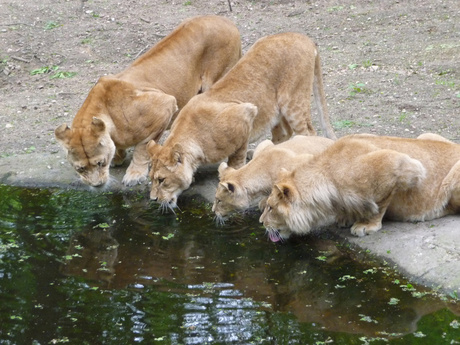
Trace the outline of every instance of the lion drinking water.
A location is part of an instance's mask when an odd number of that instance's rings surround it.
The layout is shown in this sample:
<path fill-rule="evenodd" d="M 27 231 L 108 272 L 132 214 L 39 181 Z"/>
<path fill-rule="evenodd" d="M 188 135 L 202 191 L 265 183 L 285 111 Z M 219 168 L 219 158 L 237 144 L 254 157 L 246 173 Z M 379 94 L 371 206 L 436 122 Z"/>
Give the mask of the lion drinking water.
<path fill-rule="evenodd" d="M 401 221 L 425 221 L 460 212 L 460 145 L 434 134 L 425 134 L 416 139 L 362 135 L 352 135 L 340 139 L 322 153 L 298 165 L 291 171 L 281 172 L 267 201 L 265 209 L 260 219 L 269 232 L 269 237 L 274 241 L 289 237 L 291 233 L 306 234 L 312 230 L 335 223 L 344 226 L 351 226 L 351 233 L 359 237 L 381 230 L 383 217 Z"/>
<path fill-rule="evenodd" d="M 222 162 L 218 168 L 220 181 L 217 187 L 215 199 L 212 209 L 215 213 L 218 220 L 222 221 L 226 216 L 236 211 L 240 211 L 250 207 L 260 200 L 268 196 L 281 168 L 292 169 L 298 161 L 320 153 L 335 142 L 330 139 L 318 136 L 295 136 L 291 139 L 275 146 L 272 141 L 268 140 L 263 141 L 258 145 L 250 162 L 239 169 L 234 169 L 228 166 L 226 162 Z"/>
<path fill-rule="evenodd" d="M 230 71 L 207 91 L 194 97 L 190 101 L 180 112 L 163 146 L 152 141 L 148 145 L 152 166 L 150 174 L 152 180 L 151 199 L 156 200 L 171 208 L 175 207 L 178 196 L 191 185 L 194 173 L 200 165 L 218 162 L 228 157 L 228 165 L 234 168 L 240 168 L 245 162 L 248 143 L 255 141 L 271 130 L 273 143 L 277 143 L 287 140 L 292 134 L 315 135 L 310 114 L 310 103 L 312 90 L 317 101 L 323 133 L 330 138 L 336 138 L 329 120 L 323 88 L 319 55 L 316 45 L 306 36 L 295 33 L 283 33 L 259 39 Z"/>
<path fill-rule="evenodd" d="M 71 128 L 64 124 L 56 128 L 55 136 L 66 152 L 68 160 L 77 172 L 83 182 L 92 186 L 103 186 L 109 179 L 109 166 L 122 164 L 125 158 L 127 148 L 134 146 L 133 157 L 123 179 L 124 185 L 133 185 L 143 182 L 148 175 L 149 159 L 146 149 L 147 142 L 152 139 L 158 140 L 180 109 L 196 94 L 205 91 L 220 78 L 237 62 L 241 55 L 241 45 L 239 32 L 235 25 L 226 18 L 215 16 L 200 16 L 185 21 L 143 55 L 134 61 L 130 67 L 118 74 L 102 77 L 91 90 L 83 105 L 75 116 Z"/>

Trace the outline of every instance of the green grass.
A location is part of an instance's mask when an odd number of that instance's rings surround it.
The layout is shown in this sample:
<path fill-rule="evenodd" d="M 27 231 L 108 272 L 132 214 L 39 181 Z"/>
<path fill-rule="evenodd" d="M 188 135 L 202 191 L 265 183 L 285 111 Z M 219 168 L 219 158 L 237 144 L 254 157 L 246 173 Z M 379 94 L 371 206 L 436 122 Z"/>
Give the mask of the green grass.
<path fill-rule="evenodd" d="M 61 26 L 63 25 L 53 21 L 48 21 L 50 22 L 47 22 L 44 28 L 46 30 L 51 30 L 56 28 L 60 26 Z"/>
<path fill-rule="evenodd" d="M 369 90 L 367 89 L 365 84 L 361 82 L 357 82 L 349 85 L 349 92 L 350 96 L 354 96 L 359 93 L 369 93 Z"/>
<path fill-rule="evenodd" d="M 40 68 L 32 70 L 30 73 L 32 75 L 47 74 L 52 72 L 56 72 L 54 74 L 50 76 L 50 79 L 57 79 L 70 78 L 76 75 L 77 74 L 76 72 L 58 71 L 59 67 L 60 66 L 56 66 L 48 67 L 50 66 L 45 66 Z"/>
<path fill-rule="evenodd" d="M 355 125 L 357 124 L 353 121 L 349 120 L 343 120 L 335 122 L 334 123 L 334 127 L 337 129 L 349 128 L 357 126 Z"/>
<path fill-rule="evenodd" d="M 368 68 L 372 66 L 373 64 L 372 60 L 365 60 L 362 64 L 364 68 Z"/>
<path fill-rule="evenodd" d="M 60 67 L 56 66 L 51 67 L 47 66 L 45 66 L 37 69 L 32 70 L 30 73 L 32 75 L 44 74 L 49 73 L 58 69 Z"/>

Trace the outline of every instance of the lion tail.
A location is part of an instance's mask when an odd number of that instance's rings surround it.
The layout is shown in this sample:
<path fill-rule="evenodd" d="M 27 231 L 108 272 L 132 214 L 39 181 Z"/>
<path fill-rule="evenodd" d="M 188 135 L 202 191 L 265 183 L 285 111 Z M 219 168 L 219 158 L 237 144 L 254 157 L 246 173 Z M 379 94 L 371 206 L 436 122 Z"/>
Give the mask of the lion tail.
<path fill-rule="evenodd" d="M 335 140 L 337 138 L 330 122 L 330 120 L 327 106 L 326 101 L 322 76 L 321 61 L 318 49 L 316 49 L 315 54 L 314 78 L 313 85 L 313 92 L 315 101 L 319 114 L 319 118 L 322 130 L 328 138 Z"/>

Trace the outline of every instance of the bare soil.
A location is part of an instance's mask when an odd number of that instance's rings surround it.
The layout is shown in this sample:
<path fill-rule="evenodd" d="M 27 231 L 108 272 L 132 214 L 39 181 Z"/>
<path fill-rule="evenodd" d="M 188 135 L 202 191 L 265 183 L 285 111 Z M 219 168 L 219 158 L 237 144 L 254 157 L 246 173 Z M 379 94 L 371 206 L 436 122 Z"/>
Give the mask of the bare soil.
<path fill-rule="evenodd" d="M 91 0 L 87 1 L 51 0 L 0 0 L 0 157 L 36 152 L 57 153 L 61 150 L 54 138 L 54 128 L 63 123 L 70 123 L 91 88 L 100 76 L 123 70 L 136 58 L 166 35 L 185 18 L 202 14 L 218 14 L 229 18 L 235 22 L 241 33 L 244 53 L 260 37 L 280 32 L 293 31 L 304 33 L 316 41 L 320 47 L 325 85 L 331 120 L 338 136 L 359 132 L 412 137 L 428 131 L 437 133 L 454 140 L 460 140 L 460 2 L 456 0 L 390 0 L 386 1 L 344 0 L 289 1 L 285 0 L 231 0 L 232 12 L 227 0 Z"/>

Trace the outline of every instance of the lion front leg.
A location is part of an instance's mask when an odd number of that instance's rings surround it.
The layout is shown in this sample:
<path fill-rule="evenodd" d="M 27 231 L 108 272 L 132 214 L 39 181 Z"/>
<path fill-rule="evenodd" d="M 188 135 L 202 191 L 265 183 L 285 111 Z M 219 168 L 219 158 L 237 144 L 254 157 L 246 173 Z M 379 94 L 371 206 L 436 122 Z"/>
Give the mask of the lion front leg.
<path fill-rule="evenodd" d="M 382 228 L 382 223 L 381 218 L 380 220 L 376 220 L 372 222 L 368 222 L 364 223 L 360 222 L 355 222 L 351 228 L 351 233 L 356 236 L 361 237 L 374 233 L 378 231 Z"/>
<path fill-rule="evenodd" d="M 149 167 L 149 156 L 147 151 L 145 142 L 141 142 L 135 146 L 132 159 L 130 164 L 123 178 L 123 184 L 127 186 L 131 186 L 143 183 L 147 178 Z"/>

